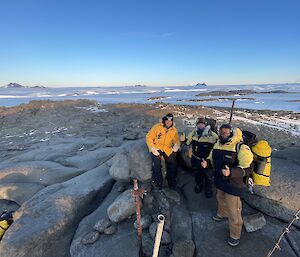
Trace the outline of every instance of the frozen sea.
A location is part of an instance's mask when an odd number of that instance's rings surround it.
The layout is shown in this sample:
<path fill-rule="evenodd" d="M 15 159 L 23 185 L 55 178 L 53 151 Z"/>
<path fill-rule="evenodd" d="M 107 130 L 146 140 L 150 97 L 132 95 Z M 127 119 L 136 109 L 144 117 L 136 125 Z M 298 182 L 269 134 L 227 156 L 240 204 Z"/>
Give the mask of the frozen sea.
<path fill-rule="evenodd" d="M 265 84 L 263 85 L 255 85 L 199 86 L 158 87 L 142 86 L 104 87 L 75 87 L 53 88 L 0 88 L 0 106 L 4 106 L 8 107 L 18 105 L 23 103 L 27 103 L 32 100 L 44 100 L 48 99 L 52 100 L 75 99 L 88 99 L 95 100 L 101 104 L 130 103 L 149 103 L 162 102 L 176 104 L 230 107 L 232 103 L 231 98 L 237 99 L 235 104 L 236 108 L 255 109 L 260 110 L 264 109 L 271 110 L 283 110 L 287 111 L 300 112 L 300 84 Z M 250 94 L 240 95 L 236 94 L 216 96 L 208 94 L 215 91 L 222 91 L 227 92 L 234 90 L 254 90 L 255 94 Z M 196 96 L 200 93 L 206 93 L 206 96 Z"/>

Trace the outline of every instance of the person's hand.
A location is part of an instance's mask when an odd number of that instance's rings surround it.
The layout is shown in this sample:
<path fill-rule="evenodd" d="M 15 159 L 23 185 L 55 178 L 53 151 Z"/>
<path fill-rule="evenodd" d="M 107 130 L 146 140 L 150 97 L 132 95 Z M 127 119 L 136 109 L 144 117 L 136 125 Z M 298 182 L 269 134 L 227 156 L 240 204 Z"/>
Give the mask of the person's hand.
<path fill-rule="evenodd" d="M 201 164 L 202 168 L 207 168 L 208 164 L 208 162 L 204 159 L 202 159 Z"/>
<path fill-rule="evenodd" d="M 156 147 L 152 147 L 151 150 L 152 154 L 156 156 L 159 156 L 159 153 L 157 148 Z"/>
<path fill-rule="evenodd" d="M 226 164 L 224 169 L 222 169 L 223 176 L 224 175 L 226 177 L 228 177 L 230 174 L 230 169 Z"/>
<path fill-rule="evenodd" d="M 178 145 L 174 145 L 172 148 L 173 152 L 177 152 L 179 150 L 179 146 Z"/>
<path fill-rule="evenodd" d="M 193 152 L 192 151 L 192 147 L 188 148 L 188 157 L 191 158 L 192 158 Z"/>

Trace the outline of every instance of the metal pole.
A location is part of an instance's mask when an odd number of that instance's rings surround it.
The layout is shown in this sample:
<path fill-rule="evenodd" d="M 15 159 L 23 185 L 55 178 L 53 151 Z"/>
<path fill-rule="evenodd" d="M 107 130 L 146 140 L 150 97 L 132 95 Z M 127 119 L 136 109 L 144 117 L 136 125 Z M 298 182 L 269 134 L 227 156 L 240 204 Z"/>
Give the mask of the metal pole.
<path fill-rule="evenodd" d="M 142 242 L 142 228 L 141 221 L 140 202 L 140 197 L 146 192 L 143 190 L 138 188 L 138 183 L 137 179 L 135 179 L 133 180 L 134 184 L 134 188 L 133 195 L 135 198 L 136 209 L 137 225 L 138 236 L 139 248 L 139 257 L 144 257 L 143 247 Z"/>
<path fill-rule="evenodd" d="M 231 109 L 230 114 L 229 124 L 231 124 L 233 113 L 234 106 L 235 104 L 235 100 L 233 100 Z"/>
<path fill-rule="evenodd" d="M 163 231 L 163 230 L 165 219 L 164 215 L 160 214 L 159 216 L 158 214 L 158 220 L 159 222 L 157 226 L 155 241 L 153 252 L 153 253 L 152 257 L 157 257 L 158 255 L 161 239 Z"/>

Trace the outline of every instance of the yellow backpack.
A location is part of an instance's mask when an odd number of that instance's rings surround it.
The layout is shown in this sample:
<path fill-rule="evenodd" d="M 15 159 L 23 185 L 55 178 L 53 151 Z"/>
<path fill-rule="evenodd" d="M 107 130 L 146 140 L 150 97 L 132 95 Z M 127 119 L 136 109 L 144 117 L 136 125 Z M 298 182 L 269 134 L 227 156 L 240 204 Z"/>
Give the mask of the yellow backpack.
<path fill-rule="evenodd" d="M 266 140 L 257 140 L 256 136 L 254 133 L 247 131 L 243 130 L 245 131 L 242 131 L 243 137 L 243 143 L 249 146 L 253 154 L 254 160 L 253 158 L 252 166 L 251 164 L 252 170 L 251 177 L 254 183 L 254 185 L 266 186 L 270 186 L 271 161 L 271 157 L 272 149 L 269 144 Z"/>
<path fill-rule="evenodd" d="M 4 211 L 0 216 L 0 242 L 1 240 L 4 235 L 6 231 L 9 227 L 12 224 L 13 220 L 12 212 L 10 212 Z"/>
<path fill-rule="evenodd" d="M 251 147 L 252 152 L 254 157 L 253 163 L 253 167 L 252 178 L 255 185 L 268 186 L 270 186 L 270 182 L 271 162 L 271 157 L 272 149 L 266 140 L 259 140 L 255 145 Z"/>

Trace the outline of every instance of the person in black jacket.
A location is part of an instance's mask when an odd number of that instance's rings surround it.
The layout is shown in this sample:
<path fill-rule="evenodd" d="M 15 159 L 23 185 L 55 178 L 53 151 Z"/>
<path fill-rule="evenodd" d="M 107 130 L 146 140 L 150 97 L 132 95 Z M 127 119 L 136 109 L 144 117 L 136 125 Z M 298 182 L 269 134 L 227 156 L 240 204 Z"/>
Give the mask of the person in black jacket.
<path fill-rule="evenodd" d="M 186 144 L 192 146 L 192 150 L 191 163 L 193 169 L 195 173 L 195 192 L 200 193 L 205 185 L 205 194 L 207 198 L 212 198 L 212 170 L 208 168 L 203 168 L 201 165 L 202 160 L 207 158 L 211 151 L 218 138 L 217 134 L 212 131 L 210 125 L 207 125 L 205 118 L 199 117 L 196 123 L 196 128 L 188 135 L 187 139 Z"/>

